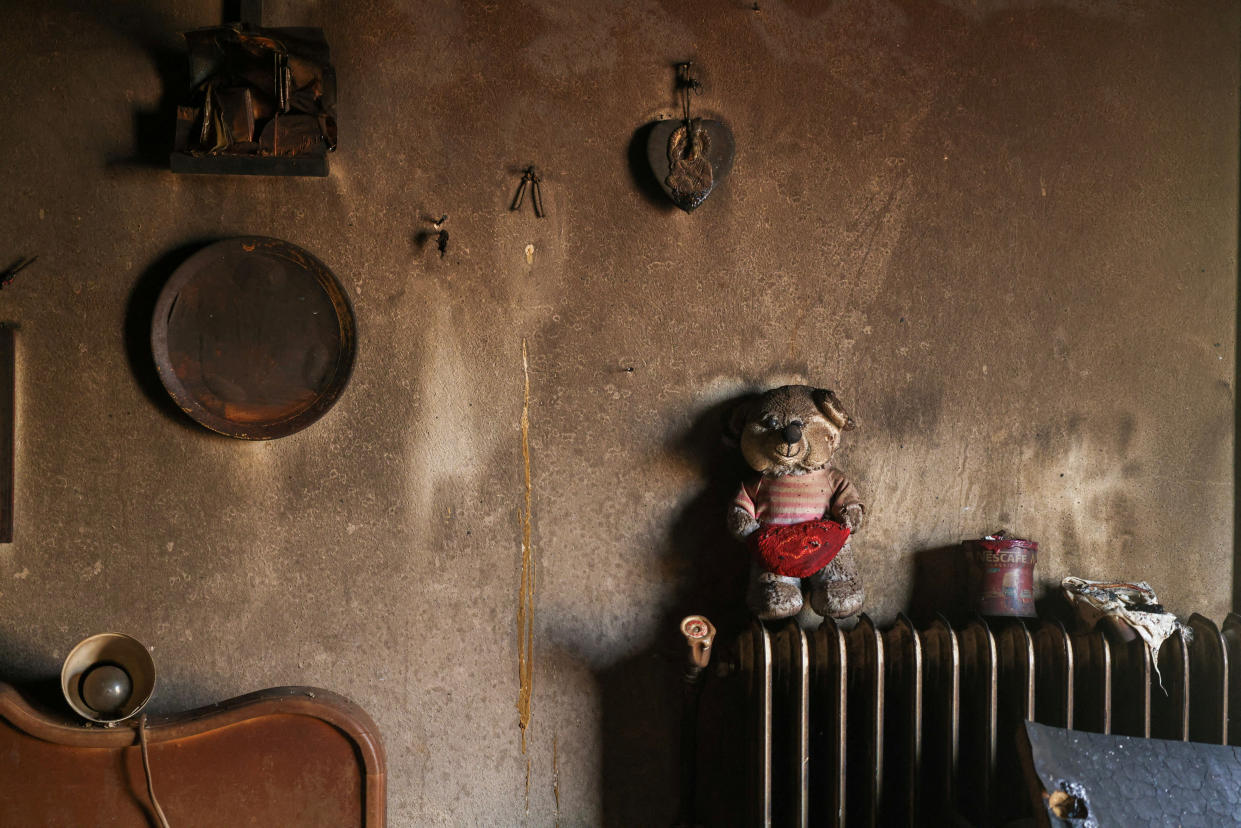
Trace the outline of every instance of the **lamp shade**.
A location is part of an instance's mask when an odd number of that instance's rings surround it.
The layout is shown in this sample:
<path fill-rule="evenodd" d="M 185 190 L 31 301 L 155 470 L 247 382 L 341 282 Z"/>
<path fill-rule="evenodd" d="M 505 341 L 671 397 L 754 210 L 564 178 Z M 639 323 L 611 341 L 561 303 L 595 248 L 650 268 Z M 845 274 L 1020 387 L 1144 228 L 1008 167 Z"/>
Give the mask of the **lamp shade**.
<path fill-rule="evenodd" d="M 156 680 L 156 671 L 153 659 L 146 647 L 130 636 L 118 633 L 101 633 L 87 638 L 78 643 L 66 658 L 61 673 L 61 687 L 66 700 L 76 713 L 89 720 L 104 723 L 120 722 L 137 714 L 152 697 Z"/>

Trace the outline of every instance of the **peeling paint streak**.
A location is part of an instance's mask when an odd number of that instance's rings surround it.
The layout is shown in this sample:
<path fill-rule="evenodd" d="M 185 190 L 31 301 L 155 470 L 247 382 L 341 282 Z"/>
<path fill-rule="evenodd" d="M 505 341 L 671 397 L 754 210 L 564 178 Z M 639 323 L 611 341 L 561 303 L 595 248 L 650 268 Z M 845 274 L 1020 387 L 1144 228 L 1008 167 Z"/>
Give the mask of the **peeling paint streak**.
<path fill-rule="evenodd" d="M 520 515 L 522 542 L 522 564 L 519 591 L 519 603 L 517 612 L 519 693 L 517 705 L 521 735 L 521 750 L 524 755 L 527 749 L 527 731 L 530 722 L 533 681 L 533 646 L 534 572 L 532 534 L 532 488 L 529 443 L 529 422 L 530 388 L 527 343 L 522 339 L 522 361 L 524 380 L 524 398 L 521 419 L 521 439 L 524 470 L 524 509 Z M 528 808 L 529 788 L 529 773 L 527 768 L 526 794 Z"/>
<path fill-rule="evenodd" d="M 531 761 L 528 757 L 526 762 L 525 785 L 525 815 L 528 819 L 530 812 L 530 792 L 531 770 Z"/>
<path fill-rule="evenodd" d="M 558 738 L 555 734 L 553 737 L 553 744 L 552 785 L 554 801 L 554 825 L 559 828 L 560 822 L 560 797 L 558 767 Z"/>

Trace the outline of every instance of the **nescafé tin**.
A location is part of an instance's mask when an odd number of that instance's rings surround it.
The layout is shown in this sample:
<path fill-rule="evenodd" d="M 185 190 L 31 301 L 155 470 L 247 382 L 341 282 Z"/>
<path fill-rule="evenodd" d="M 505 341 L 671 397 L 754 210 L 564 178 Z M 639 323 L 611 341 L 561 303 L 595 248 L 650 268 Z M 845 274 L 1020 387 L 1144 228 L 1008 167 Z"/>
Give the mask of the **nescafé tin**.
<path fill-rule="evenodd" d="M 1033 571 L 1037 556 L 1038 544 L 1032 541 L 1007 537 L 1003 532 L 967 544 L 970 564 L 971 584 L 974 607 L 980 614 L 992 616 L 1035 617 Z"/>

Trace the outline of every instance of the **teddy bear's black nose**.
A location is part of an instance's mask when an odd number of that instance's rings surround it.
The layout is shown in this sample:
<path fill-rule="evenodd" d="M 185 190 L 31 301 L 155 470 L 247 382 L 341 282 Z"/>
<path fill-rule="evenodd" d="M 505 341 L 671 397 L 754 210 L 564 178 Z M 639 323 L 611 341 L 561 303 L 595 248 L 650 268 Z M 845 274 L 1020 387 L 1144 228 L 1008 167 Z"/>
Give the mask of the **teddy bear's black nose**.
<path fill-rule="evenodd" d="M 783 439 L 786 444 L 794 444 L 800 442 L 802 437 L 803 429 L 801 424 L 797 422 L 791 422 L 784 427 L 783 434 Z"/>

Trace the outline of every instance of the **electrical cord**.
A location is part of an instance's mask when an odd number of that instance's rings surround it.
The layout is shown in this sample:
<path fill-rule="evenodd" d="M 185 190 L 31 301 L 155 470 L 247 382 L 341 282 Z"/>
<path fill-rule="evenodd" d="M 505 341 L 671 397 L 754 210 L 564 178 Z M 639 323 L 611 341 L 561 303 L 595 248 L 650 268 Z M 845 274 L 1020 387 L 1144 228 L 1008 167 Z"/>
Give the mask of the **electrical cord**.
<path fill-rule="evenodd" d="M 171 828 L 169 823 L 155 795 L 149 759 L 146 730 L 146 723 L 147 717 L 144 713 L 140 718 L 138 723 L 140 748 L 150 802 L 153 807 L 160 828 Z"/>

